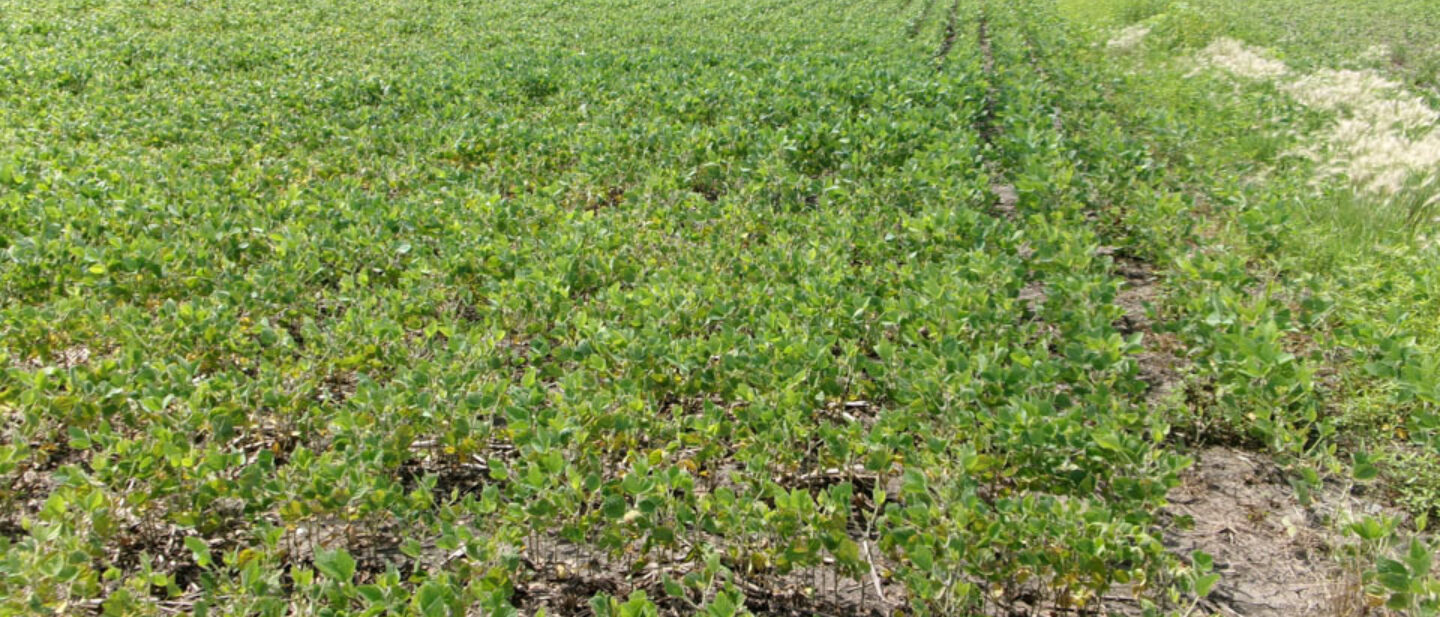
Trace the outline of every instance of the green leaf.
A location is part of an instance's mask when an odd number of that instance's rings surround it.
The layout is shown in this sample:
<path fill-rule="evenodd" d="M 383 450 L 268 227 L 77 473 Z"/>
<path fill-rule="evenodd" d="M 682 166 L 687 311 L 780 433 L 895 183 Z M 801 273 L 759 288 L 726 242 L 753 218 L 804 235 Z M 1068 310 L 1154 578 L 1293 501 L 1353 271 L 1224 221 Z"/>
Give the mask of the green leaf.
<path fill-rule="evenodd" d="M 1412 539 L 1409 546 L 1408 552 L 1405 558 L 1405 562 L 1413 576 L 1417 578 L 1425 576 L 1429 573 L 1432 563 L 1432 556 L 1430 551 L 1421 541 Z"/>
<path fill-rule="evenodd" d="M 591 597 L 589 603 L 592 610 L 596 617 L 614 617 L 614 613 L 612 599 L 610 595 L 602 591 Z"/>
<path fill-rule="evenodd" d="M 77 450 L 84 450 L 89 448 L 92 443 L 88 434 L 82 429 L 73 426 L 68 428 L 68 444 L 70 448 Z"/>
<path fill-rule="evenodd" d="M 1221 579 L 1221 575 L 1217 573 L 1210 573 L 1199 577 L 1195 583 L 1195 595 L 1202 598 L 1209 595 L 1216 583 Z"/>
<path fill-rule="evenodd" d="M 1377 540 L 1384 536 L 1385 531 L 1380 523 L 1372 517 L 1367 517 L 1361 521 L 1350 526 L 1351 530 L 1364 540 Z"/>
<path fill-rule="evenodd" d="M 1378 470 L 1373 463 L 1371 458 L 1368 454 L 1361 452 L 1357 452 L 1352 455 L 1353 463 L 1352 472 L 1353 476 L 1356 480 L 1363 481 L 1374 479 L 1378 474 Z"/>
<path fill-rule="evenodd" d="M 372 604 L 377 604 L 383 602 L 385 598 L 384 592 L 379 586 L 371 584 L 357 586 L 357 592 L 369 602 Z"/>
<path fill-rule="evenodd" d="M 1191 557 L 1193 565 L 1198 572 L 1210 572 L 1213 568 L 1213 557 L 1206 553 L 1199 551 L 1193 551 Z"/>
<path fill-rule="evenodd" d="M 208 567 L 212 562 L 212 557 L 207 542 L 196 536 L 186 536 L 183 540 L 186 547 L 192 552 L 197 564 L 201 567 Z"/>
<path fill-rule="evenodd" d="M 448 594 L 446 587 L 435 581 L 427 581 L 417 591 L 412 601 L 419 614 L 425 617 L 443 617 L 448 613 L 447 598 Z"/>
<path fill-rule="evenodd" d="M 1382 585 L 1393 591 L 1400 592 L 1409 590 L 1411 581 L 1410 573 L 1404 564 L 1388 558 L 1382 558 L 1377 561 L 1377 578 Z"/>
<path fill-rule="evenodd" d="M 509 472 L 507 467 L 504 462 L 498 459 L 492 458 L 487 461 L 488 474 L 491 479 L 497 481 L 505 481 L 509 476 Z"/>
<path fill-rule="evenodd" d="M 316 553 L 314 564 L 317 570 L 327 577 L 338 582 L 349 583 L 355 574 L 356 563 L 352 556 L 342 548 L 331 551 L 320 550 Z"/>
<path fill-rule="evenodd" d="M 922 570 L 931 570 L 934 558 L 933 551 L 929 546 L 919 546 L 907 552 L 912 563 L 918 568 Z"/>
<path fill-rule="evenodd" d="M 722 592 L 717 594 L 715 598 L 706 608 L 706 613 L 707 617 L 734 617 L 737 613 L 739 609 L 735 600 L 729 593 Z"/>
<path fill-rule="evenodd" d="M 848 537 L 842 537 L 831 551 L 840 564 L 852 566 L 860 562 L 860 546 Z"/>
<path fill-rule="evenodd" d="M 1114 452 L 1123 452 L 1124 450 L 1118 437 L 1111 433 L 1095 433 L 1092 437 L 1097 445 L 1104 449 Z"/>
<path fill-rule="evenodd" d="M 636 590 L 629 595 L 627 601 L 621 606 L 620 617 L 654 617 L 658 612 L 656 607 L 648 598 L 647 594 L 642 590 Z"/>
<path fill-rule="evenodd" d="M 626 475 L 622 481 L 622 488 L 628 493 L 632 495 L 638 495 L 644 493 L 649 487 L 646 478 L 642 477 L 634 473 Z"/>
<path fill-rule="evenodd" d="M 628 506 L 624 498 L 618 495 L 610 495 L 605 498 L 602 507 L 602 512 L 607 519 L 614 520 L 618 520 L 625 516 L 628 510 Z"/>
<path fill-rule="evenodd" d="M 663 577 L 662 585 L 665 592 L 669 597 L 680 598 L 686 597 L 685 589 L 676 581 L 668 576 Z"/>

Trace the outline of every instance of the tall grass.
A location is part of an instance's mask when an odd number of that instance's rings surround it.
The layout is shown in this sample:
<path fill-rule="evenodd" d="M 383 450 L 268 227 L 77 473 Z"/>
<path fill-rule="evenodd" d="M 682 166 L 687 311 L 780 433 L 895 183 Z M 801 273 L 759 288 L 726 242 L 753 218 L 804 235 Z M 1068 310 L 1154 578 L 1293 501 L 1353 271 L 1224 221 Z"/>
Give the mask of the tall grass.
<path fill-rule="evenodd" d="M 1389 195 L 1366 192 L 1347 187 L 1338 187 L 1327 191 L 1318 199 L 1307 201 L 1303 211 L 1304 218 L 1317 230 L 1312 248 L 1337 258 L 1378 246 L 1430 240 L 1440 228 L 1440 183 L 1417 175 L 1404 189 Z"/>

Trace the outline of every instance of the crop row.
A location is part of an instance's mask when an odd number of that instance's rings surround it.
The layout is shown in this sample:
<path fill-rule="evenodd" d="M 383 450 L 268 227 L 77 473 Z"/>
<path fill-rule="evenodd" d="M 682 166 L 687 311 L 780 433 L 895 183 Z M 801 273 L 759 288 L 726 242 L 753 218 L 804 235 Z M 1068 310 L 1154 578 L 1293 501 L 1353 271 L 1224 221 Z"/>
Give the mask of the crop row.
<path fill-rule="evenodd" d="M 1251 293 L 1259 279 L 1250 256 L 1293 239 L 1277 208 L 1253 206 L 1221 181 L 1237 156 L 1187 157 L 1177 120 L 1131 99 L 1119 69 L 1046 2 L 929 1 L 515 2 L 148 2 L 0 3 L 9 17 L 0 39 L 0 277 L 0 512 L 0 614 L 508 614 L 991 613 L 1037 607 L 1102 610 L 1118 593 L 1149 611 L 1184 610 L 1216 582 L 1203 558 L 1169 553 L 1160 509 L 1188 463 L 1178 444 L 1219 438 L 1270 449 L 1314 487 L 1304 456 L 1335 445 L 1315 365 L 1293 342 L 1339 314 L 1327 298 Z M 1420 349 L 1375 333 L 1376 373 L 1404 385 L 1414 441 L 1434 440 L 1435 387 Z M 1156 340 L 1183 350 L 1185 405 L 1157 405 Z M 1214 219 L 1241 229 L 1234 252 L 1196 250 Z M 1164 274 L 1167 309 L 1146 309 L 1137 288 Z"/>

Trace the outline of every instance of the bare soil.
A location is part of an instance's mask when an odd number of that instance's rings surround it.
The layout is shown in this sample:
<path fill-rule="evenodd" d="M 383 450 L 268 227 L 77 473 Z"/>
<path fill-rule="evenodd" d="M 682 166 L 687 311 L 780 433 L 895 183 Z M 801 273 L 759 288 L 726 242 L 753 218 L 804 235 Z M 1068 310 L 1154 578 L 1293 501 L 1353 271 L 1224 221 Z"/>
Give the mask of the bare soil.
<path fill-rule="evenodd" d="M 1220 614 L 1266 617 L 1331 614 L 1344 595 L 1353 591 L 1342 568 L 1330 556 L 1332 547 L 1339 541 L 1323 514 L 1347 507 L 1350 497 L 1337 490 L 1323 493 L 1308 507 L 1301 504 L 1279 468 L 1265 456 L 1225 447 L 1214 447 L 1197 451 L 1195 465 L 1182 480 L 1182 485 L 1171 492 L 1171 504 L 1162 512 L 1174 522 L 1194 521 L 1187 529 L 1175 524 L 1164 538 L 1174 552 L 1187 556 L 1199 550 L 1214 557 L 1215 571 L 1223 576 L 1209 597 L 1201 601 L 1201 609 Z"/>
<path fill-rule="evenodd" d="M 1139 378 L 1150 386 L 1146 396 L 1146 404 L 1153 408 L 1162 404 L 1167 397 L 1184 387 L 1184 368 L 1188 362 L 1178 339 L 1172 334 L 1154 332 L 1149 308 L 1161 298 L 1160 278 L 1149 264 L 1128 258 L 1117 258 L 1113 270 L 1123 278 L 1123 285 L 1116 298 L 1116 303 L 1124 312 L 1116 327 L 1123 334 L 1142 333 L 1142 350 L 1136 359 L 1139 365 Z"/>

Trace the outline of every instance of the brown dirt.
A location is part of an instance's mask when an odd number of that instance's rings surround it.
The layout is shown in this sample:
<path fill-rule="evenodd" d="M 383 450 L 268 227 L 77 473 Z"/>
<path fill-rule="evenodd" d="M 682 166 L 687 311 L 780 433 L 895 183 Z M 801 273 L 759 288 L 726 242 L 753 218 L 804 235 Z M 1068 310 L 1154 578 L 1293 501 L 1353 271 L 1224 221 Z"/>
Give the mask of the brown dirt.
<path fill-rule="evenodd" d="M 589 599 L 601 591 L 622 600 L 635 590 L 644 590 L 664 617 L 688 615 L 712 598 L 691 587 L 683 599 L 668 596 L 663 586 L 664 578 L 679 581 L 695 570 L 695 564 L 659 552 L 649 564 L 631 564 L 598 550 L 551 538 L 535 538 L 537 545 L 526 551 L 523 560 L 531 574 L 516 585 L 516 602 L 523 614 L 534 614 L 541 609 L 552 615 L 589 615 Z M 726 561 L 733 573 L 717 583 L 711 592 L 729 582 L 743 593 L 746 609 L 761 617 L 813 617 L 817 616 L 880 617 L 893 614 L 904 598 L 904 586 L 882 575 L 892 566 L 871 543 L 869 548 L 880 571 L 878 577 L 866 574 L 856 578 L 839 574 L 833 564 L 799 569 L 784 575 L 771 572 L 749 572 L 744 564 Z"/>
<path fill-rule="evenodd" d="M 1125 333 L 1150 330 L 1150 324 L 1147 307 L 1160 296 L 1159 278 L 1155 273 L 1153 267 L 1141 261 L 1125 258 L 1116 258 L 1113 271 L 1124 279 L 1124 284 L 1116 297 L 1116 304 L 1125 311 L 1118 329 Z"/>
<path fill-rule="evenodd" d="M 1188 557 L 1195 550 L 1211 555 L 1221 579 L 1209 597 L 1201 601 L 1200 608 L 1217 614 L 1268 617 L 1328 614 L 1346 588 L 1344 572 L 1329 556 L 1331 546 L 1338 541 L 1319 512 L 1343 506 L 1348 497 L 1335 491 L 1320 496 L 1310 507 L 1302 506 L 1277 466 L 1261 455 L 1224 447 L 1214 447 L 1197 452 L 1195 465 L 1171 494 L 1171 503 L 1162 513 L 1176 522 L 1188 516 L 1194 525 L 1186 530 L 1174 525 L 1164 538 L 1174 552 Z"/>
<path fill-rule="evenodd" d="M 1033 316 L 1040 314 L 1048 297 L 1046 288 L 1043 282 L 1039 281 L 1032 281 L 1020 290 L 1017 296 L 1017 300 L 1022 304 L 1028 315 Z"/>
<path fill-rule="evenodd" d="M 58 484 L 54 472 L 64 465 L 81 464 L 84 452 L 70 448 L 67 442 L 61 441 L 53 444 L 32 444 L 38 451 L 32 461 L 22 464 L 14 473 L 0 477 L 0 481 L 7 483 L 0 489 L 0 536 L 14 540 L 26 535 L 21 522 L 37 514 Z M 5 434 L 0 436 L 10 440 L 11 435 Z"/>
<path fill-rule="evenodd" d="M 1255 617 L 1331 614 L 1357 597 L 1355 581 L 1331 557 L 1331 547 L 1340 541 L 1328 522 L 1357 503 L 1339 488 L 1321 492 L 1310 506 L 1301 505 L 1281 469 L 1266 456 L 1227 447 L 1212 447 L 1195 452 L 1195 465 L 1183 476 L 1181 485 L 1170 493 L 1171 504 L 1161 512 L 1172 524 L 1164 536 L 1169 549 L 1187 559 L 1195 550 L 1211 555 L 1221 579 L 1209 596 L 1199 601 L 1197 608 L 1209 614 Z M 1173 334 L 1155 332 L 1150 312 L 1152 305 L 1162 300 L 1161 281 L 1152 265 L 1117 255 L 1113 271 L 1124 280 L 1115 302 L 1124 312 L 1116 326 L 1124 334 L 1142 333 L 1143 350 L 1138 356 L 1140 378 L 1151 386 L 1144 399 L 1153 408 L 1184 387 L 1185 357 L 1183 347 Z"/>
<path fill-rule="evenodd" d="M 48 358 L 34 357 L 23 360 L 16 359 L 12 364 L 16 367 L 28 371 L 35 371 L 50 366 L 62 370 L 66 370 L 88 364 L 93 355 L 91 348 L 83 344 L 52 351 Z"/>
<path fill-rule="evenodd" d="M 900 605 L 897 599 L 905 598 L 903 585 L 864 575 L 859 579 L 837 574 L 833 567 L 802 569 L 782 577 L 772 577 L 761 585 L 743 580 L 740 586 L 746 595 L 746 607 L 760 617 L 809 617 L 813 616 L 880 617 L 891 614 Z M 875 588 L 876 579 L 885 595 L 884 601 L 878 599 Z"/>
<path fill-rule="evenodd" d="M 1007 182 L 994 182 L 990 188 L 992 193 L 996 196 L 995 211 L 1006 218 L 1014 219 L 1016 215 L 1019 198 L 1018 192 L 1014 185 Z"/>
<path fill-rule="evenodd" d="M 357 391 L 359 381 L 358 374 L 352 371 L 341 371 L 330 374 L 323 379 L 321 388 L 315 397 L 322 402 L 331 402 L 338 405 L 343 403 Z"/>
<path fill-rule="evenodd" d="M 1160 278 L 1148 263 L 1128 258 L 1115 258 L 1114 271 L 1123 278 L 1123 285 L 1114 301 L 1124 312 L 1116 327 L 1123 334 L 1143 333 L 1142 350 L 1136 359 L 1139 365 L 1139 378 L 1150 386 L 1145 401 L 1151 408 L 1163 404 L 1164 400 L 1184 386 L 1184 370 L 1187 363 L 1180 341 L 1173 334 L 1154 332 L 1148 308 L 1161 299 Z"/>
<path fill-rule="evenodd" d="M 1015 219 L 1018 211 L 1019 194 L 1015 186 L 1007 180 L 1005 172 L 997 160 L 986 160 L 986 166 L 991 177 L 990 191 L 995 197 L 993 208 L 995 213 L 1007 219 Z M 998 94 L 997 88 L 992 84 L 987 84 L 981 113 L 976 122 L 976 128 L 984 144 L 988 147 L 994 145 L 998 130 L 994 123 Z M 991 39 L 989 35 L 987 18 L 982 14 L 977 23 L 977 42 L 981 52 L 982 72 L 988 80 L 995 76 L 995 63 Z"/>
<path fill-rule="evenodd" d="M 1212 447 L 1195 452 L 1195 465 L 1183 476 L 1181 485 L 1170 493 L 1171 504 L 1161 512 L 1172 524 L 1165 534 L 1165 542 L 1174 553 L 1187 558 L 1198 550 L 1214 557 L 1215 571 L 1223 576 L 1208 598 L 1202 599 L 1197 608 L 1209 614 L 1255 617 L 1333 614 L 1337 606 L 1355 595 L 1355 584 L 1331 557 L 1330 547 L 1339 541 L 1326 521 L 1353 505 L 1351 497 L 1336 489 L 1322 492 L 1310 506 L 1302 506 L 1280 468 L 1266 456 L 1227 447 Z M 1149 307 L 1161 299 L 1160 277 L 1148 263 L 1116 256 L 1113 271 L 1124 279 L 1115 303 L 1125 311 L 1116 327 L 1125 334 L 1142 333 L 1143 350 L 1138 357 L 1140 378 L 1151 386 L 1144 400 L 1153 407 L 1184 386 L 1185 354 L 1173 334 L 1154 332 Z"/>

